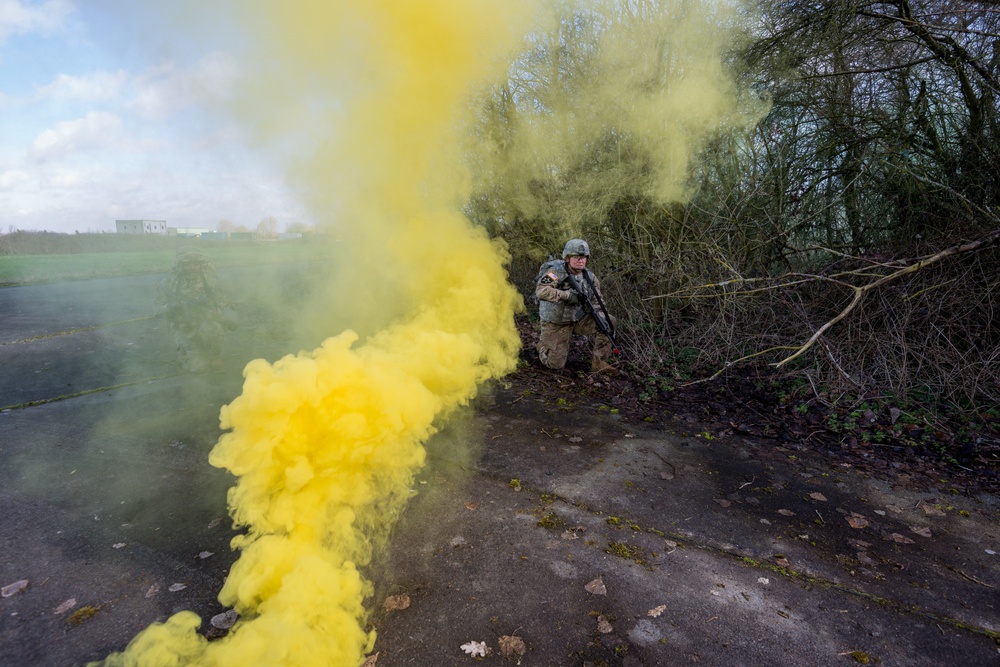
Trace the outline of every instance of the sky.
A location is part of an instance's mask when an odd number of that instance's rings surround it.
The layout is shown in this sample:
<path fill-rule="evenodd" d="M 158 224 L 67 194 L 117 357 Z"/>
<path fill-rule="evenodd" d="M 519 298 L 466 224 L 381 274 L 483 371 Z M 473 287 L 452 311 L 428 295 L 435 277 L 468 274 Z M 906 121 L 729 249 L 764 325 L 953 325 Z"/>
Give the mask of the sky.
<path fill-rule="evenodd" d="M 256 148 L 226 109 L 241 81 L 241 64 L 233 49 L 226 49 L 224 31 L 215 27 L 195 37 L 166 24 L 162 13 L 147 13 L 147 3 L 118 0 L 0 0 L 0 234 L 18 230 L 43 230 L 68 233 L 114 231 L 116 219 L 166 220 L 169 227 L 216 228 L 222 219 L 252 229 L 265 217 L 275 217 L 280 231 L 292 223 L 312 224 L 309 215 L 286 181 L 280 161 Z M 215 31 L 218 39 L 204 38 Z"/>

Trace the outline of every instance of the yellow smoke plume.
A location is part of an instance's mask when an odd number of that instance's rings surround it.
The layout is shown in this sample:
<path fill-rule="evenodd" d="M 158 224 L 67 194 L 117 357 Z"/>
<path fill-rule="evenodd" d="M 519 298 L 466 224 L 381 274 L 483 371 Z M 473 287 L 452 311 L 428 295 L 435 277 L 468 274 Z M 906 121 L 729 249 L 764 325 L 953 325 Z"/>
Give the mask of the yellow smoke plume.
<path fill-rule="evenodd" d="M 239 4 L 260 57 L 246 86 L 256 103 L 244 107 L 246 121 L 265 138 L 291 136 L 316 148 L 294 171 L 318 216 L 328 216 L 349 258 L 331 310 L 391 322 L 363 340 L 351 329 L 325 340 L 317 349 L 268 363 L 258 359 L 245 367 L 243 393 L 221 411 L 222 436 L 210 456 L 211 464 L 230 470 L 238 479 L 228 496 L 232 517 L 247 533 L 234 541 L 241 552 L 220 594 L 220 601 L 235 608 L 241 618 L 227 637 L 210 644 L 195 631 L 201 620 L 186 611 L 139 634 L 123 653 L 110 656 L 105 665 L 358 665 L 375 640 L 365 627 L 364 599 L 372 589 L 361 573 L 407 499 L 414 473 L 424 462 L 423 444 L 449 412 L 473 398 L 480 383 L 513 370 L 520 343 L 512 319 L 522 300 L 505 279 L 505 250 L 467 222 L 460 210 L 470 179 L 462 172 L 457 139 L 473 84 L 503 73 L 506 52 L 516 43 L 518 3 L 457 0 L 314 2 Z M 302 123 L 282 126 L 280 119 Z"/>
<path fill-rule="evenodd" d="M 685 202 L 690 196 L 690 178 L 700 153 L 714 137 L 733 129 L 752 127 L 768 108 L 737 85 L 735 70 L 727 67 L 728 51 L 740 43 L 751 13 L 738 10 L 739 0 L 554 0 L 546 4 L 545 27 L 532 34 L 527 48 L 511 66 L 509 79 L 491 90 L 471 150 L 477 155 L 476 190 L 506 220 L 539 220 L 563 237 L 600 227 L 609 208 L 624 199 L 642 197 L 658 202 Z"/>
<path fill-rule="evenodd" d="M 686 0 L 671 2 L 552 1 L 550 17 L 539 24 L 526 0 L 249 0 L 225 4 L 224 17 L 245 24 L 245 77 L 236 112 L 263 142 L 295 160 L 290 172 L 315 216 L 338 237 L 343 249 L 337 278 L 310 316 L 326 332 L 344 330 L 310 351 L 246 366 L 243 393 L 221 412 L 223 435 L 209 457 L 212 464 L 230 470 L 238 479 L 228 495 L 232 516 L 247 532 L 234 543 L 241 552 L 219 597 L 241 616 L 228 636 L 210 644 L 197 634 L 198 616 L 186 611 L 143 631 L 124 652 L 107 658 L 108 666 L 358 665 L 375 640 L 366 625 L 365 599 L 373 590 L 362 574 L 407 500 L 414 473 L 424 462 L 423 444 L 450 411 L 472 399 L 480 383 L 513 370 L 519 343 L 513 320 L 521 299 L 505 279 L 506 251 L 460 213 L 474 186 L 485 191 L 501 183 L 514 208 L 535 216 L 545 203 L 531 195 L 531 183 L 546 178 L 563 179 L 608 137 L 625 136 L 644 159 L 614 163 L 569 193 L 548 218 L 572 228 L 596 205 L 637 190 L 658 200 L 681 198 L 693 153 L 719 128 L 739 121 L 738 95 L 721 65 L 720 44 L 726 39 L 724 6 Z M 463 169 L 473 87 L 521 77 L 528 83 L 506 98 L 501 126 L 471 133 L 479 143 L 476 180 Z M 536 29 L 515 66 L 511 57 L 533 24 Z"/>

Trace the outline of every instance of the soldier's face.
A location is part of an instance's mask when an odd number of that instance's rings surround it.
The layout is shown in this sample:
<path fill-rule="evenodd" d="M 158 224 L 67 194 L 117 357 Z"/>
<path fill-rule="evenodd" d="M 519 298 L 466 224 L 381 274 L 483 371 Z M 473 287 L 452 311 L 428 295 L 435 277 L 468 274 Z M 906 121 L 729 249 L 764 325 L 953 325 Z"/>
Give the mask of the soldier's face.
<path fill-rule="evenodd" d="M 572 255 L 567 257 L 567 261 L 572 272 L 577 273 L 586 268 L 588 257 L 585 255 Z"/>

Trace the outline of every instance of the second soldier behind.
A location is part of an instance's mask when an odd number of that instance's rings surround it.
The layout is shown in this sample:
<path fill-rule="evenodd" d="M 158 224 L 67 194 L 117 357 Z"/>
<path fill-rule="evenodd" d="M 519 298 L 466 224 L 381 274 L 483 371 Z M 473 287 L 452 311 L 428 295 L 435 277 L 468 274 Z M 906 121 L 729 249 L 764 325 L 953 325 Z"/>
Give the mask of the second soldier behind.
<path fill-rule="evenodd" d="M 159 286 L 156 302 L 156 315 L 165 315 L 173 335 L 177 353 L 182 366 L 185 370 L 198 373 L 208 370 L 220 370 L 222 366 L 220 354 L 224 330 L 235 328 L 232 310 L 222 291 L 213 266 L 198 249 L 187 247 L 177 251 L 172 270 Z"/>

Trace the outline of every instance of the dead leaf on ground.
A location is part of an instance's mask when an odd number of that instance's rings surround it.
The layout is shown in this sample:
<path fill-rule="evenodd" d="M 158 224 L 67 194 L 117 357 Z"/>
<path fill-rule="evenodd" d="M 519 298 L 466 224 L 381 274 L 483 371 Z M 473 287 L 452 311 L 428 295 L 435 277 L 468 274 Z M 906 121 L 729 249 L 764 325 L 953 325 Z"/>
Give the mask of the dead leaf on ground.
<path fill-rule="evenodd" d="M 384 603 L 384 609 L 387 611 L 393 611 L 407 609 L 410 605 L 410 598 L 405 594 L 401 594 L 387 597 Z"/>
<path fill-rule="evenodd" d="M 168 589 L 171 592 L 177 592 L 185 589 L 188 585 L 181 583 L 176 583 L 171 585 Z"/>
<path fill-rule="evenodd" d="M 780 567 L 786 568 L 790 567 L 790 563 L 787 558 L 778 556 L 776 559 L 776 564 Z"/>
<path fill-rule="evenodd" d="M 664 480 L 670 480 L 674 479 L 674 475 L 672 472 L 662 471 L 664 472 L 660 472 L 660 478 Z"/>
<path fill-rule="evenodd" d="M 790 517 L 795 516 L 795 512 L 785 509 L 781 509 L 777 510 L 778 513 L 784 516 Z"/>
<path fill-rule="evenodd" d="M 379 655 L 379 651 L 374 654 L 368 656 L 362 664 L 362 667 L 373 667 L 376 665 Z"/>
<path fill-rule="evenodd" d="M 25 578 L 3 587 L 0 590 L 0 597 L 4 598 L 8 598 L 21 592 L 27 588 L 29 582 Z"/>
<path fill-rule="evenodd" d="M 867 527 L 869 525 L 869 521 L 863 516 L 859 514 L 854 513 L 846 519 L 852 528 L 859 529 Z"/>
<path fill-rule="evenodd" d="M 661 605 L 649 610 L 647 613 L 648 616 L 656 618 L 660 616 L 666 609 L 666 605 Z"/>
<path fill-rule="evenodd" d="M 226 630 L 232 628 L 238 618 L 238 615 L 234 608 L 213 616 L 210 620 L 211 625 L 216 628 Z"/>
<path fill-rule="evenodd" d="M 931 532 L 928 527 L 916 526 L 909 526 L 910 530 L 914 533 L 924 537 L 931 538 Z"/>
<path fill-rule="evenodd" d="M 595 595 L 607 595 L 607 590 L 602 578 L 598 578 L 593 580 L 586 584 L 584 588 L 588 592 Z"/>
<path fill-rule="evenodd" d="M 478 502 L 472 501 L 466 501 L 464 504 L 466 508 L 467 509 L 471 511 L 475 510 L 478 508 L 479 504 Z"/>
<path fill-rule="evenodd" d="M 507 658 L 523 656 L 527 650 L 523 640 L 517 636 L 502 636 L 499 640 L 500 652 L 503 657 Z"/>
<path fill-rule="evenodd" d="M 818 492 L 809 493 L 809 497 L 815 500 L 820 501 L 827 501 L 827 499 L 822 493 Z"/>
<path fill-rule="evenodd" d="M 724 499 L 712 499 L 721 506 L 725 508 L 730 507 L 732 503 L 728 500 Z"/>
<path fill-rule="evenodd" d="M 214 553 L 215 552 L 203 551 L 198 554 L 198 558 L 202 560 L 212 557 Z"/>
<path fill-rule="evenodd" d="M 889 539 L 895 542 L 902 544 L 914 544 L 913 540 L 905 536 L 898 533 L 892 533 L 889 537 Z"/>
<path fill-rule="evenodd" d="M 608 634 L 614 631 L 609 621 L 602 615 L 597 617 L 597 629 L 599 633 L 604 634 Z"/>
<path fill-rule="evenodd" d="M 55 609 L 53 613 L 57 615 L 63 614 L 76 606 L 77 602 L 76 598 L 70 598 L 62 603 Z"/>
<path fill-rule="evenodd" d="M 925 503 L 921 503 L 919 506 L 927 516 L 946 516 L 946 512 L 932 505 Z"/>
<path fill-rule="evenodd" d="M 562 540 L 574 540 L 579 539 L 577 533 L 572 530 L 565 530 L 561 535 Z"/>
<path fill-rule="evenodd" d="M 890 504 L 886 506 L 887 509 L 895 513 L 902 513 L 903 511 L 900 507 L 894 504 Z"/>
<path fill-rule="evenodd" d="M 863 551 L 859 551 L 856 555 L 859 562 L 864 565 L 869 567 L 873 567 L 879 564 L 875 561 Z"/>
<path fill-rule="evenodd" d="M 145 598 L 150 598 L 159 592 L 160 588 L 159 584 L 154 583 L 150 586 L 145 595 Z"/>

